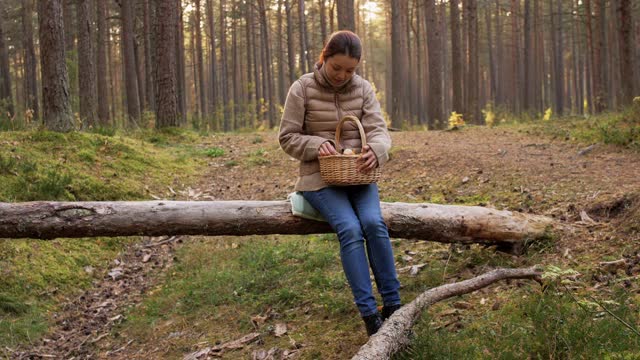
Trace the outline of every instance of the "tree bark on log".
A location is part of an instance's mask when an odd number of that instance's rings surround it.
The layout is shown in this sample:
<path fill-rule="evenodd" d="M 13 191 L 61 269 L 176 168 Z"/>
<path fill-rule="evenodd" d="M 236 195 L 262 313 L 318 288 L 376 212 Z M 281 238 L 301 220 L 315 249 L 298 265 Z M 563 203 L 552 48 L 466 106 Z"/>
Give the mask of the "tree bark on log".
<path fill-rule="evenodd" d="M 292 215 L 289 201 L 140 201 L 136 202 L 46 202 L 0 203 L 0 238 L 30 238 L 49 239 L 61 237 L 69 238 L 103 236 L 216 235 L 299 234 L 328 233 L 332 231 L 327 223 L 303 219 Z M 426 240 L 447 243 L 476 243 L 520 250 L 526 241 L 532 241 L 545 235 L 553 220 L 547 217 L 481 207 L 467 206 L 441 205 L 425 203 L 384 203 L 380 206 L 391 237 Z"/>
<path fill-rule="evenodd" d="M 424 309 L 435 303 L 451 297 L 469 293 L 504 279 L 539 278 L 542 274 L 541 269 L 535 267 L 519 269 L 497 269 L 476 277 L 459 282 L 440 286 L 429 290 L 423 293 L 410 303 L 397 310 L 390 318 L 385 321 L 381 329 L 369 339 L 367 343 L 361 347 L 357 354 L 353 356 L 351 360 L 380 360 L 389 359 L 394 353 L 408 345 L 410 330 Z"/>

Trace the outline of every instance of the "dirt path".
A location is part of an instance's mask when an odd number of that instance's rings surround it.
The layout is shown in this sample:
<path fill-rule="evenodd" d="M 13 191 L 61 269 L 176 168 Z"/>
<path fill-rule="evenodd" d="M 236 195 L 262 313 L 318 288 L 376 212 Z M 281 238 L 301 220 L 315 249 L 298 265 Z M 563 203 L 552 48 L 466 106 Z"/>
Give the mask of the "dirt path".
<path fill-rule="evenodd" d="M 476 202 L 482 205 L 549 215 L 570 226 L 572 230 L 558 240 L 557 251 L 550 256 L 566 257 L 568 252 L 599 258 L 619 242 L 639 242 L 638 230 L 629 240 L 615 224 L 637 209 L 637 195 L 640 191 L 640 154 L 603 145 L 587 149 L 585 145 L 579 145 L 537 137 L 509 129 L 474 128 L 456 132 L 393 132 L 394 149 L 380 185 L 382 199 L 388 201 L 462 203 Z M 133 246 L 114 263 L 111 275 L 107 274 L 82 296 L 71 301 L 55 318 L 56 325 L 49 336 L 36 347 L 16 354 L 16 358 L 135 358 L 143 358 L 145 353 L 163 347 L 162 343 L 140 344 L 132 340 L 115 338 L 110 332 L 114 324 L 121 320 L 127 308 L 138 303 L 163 271 L 171 266 L 175 241 L 145 248 L 144 242 Z M 203 147 L 217 146 L 225 149 L 225 156 L 211 159 L 200 183 L 192 185 L 188 198 L 195 200 L 216 200 L 249 199 L 262 200 L 283 199 L 292 191 L 298 163 L 280 151 L 273 132 L 257 135 L 220 135 L 207 139 Z M 593 223 L 584 218 L 583 211 Z"/>

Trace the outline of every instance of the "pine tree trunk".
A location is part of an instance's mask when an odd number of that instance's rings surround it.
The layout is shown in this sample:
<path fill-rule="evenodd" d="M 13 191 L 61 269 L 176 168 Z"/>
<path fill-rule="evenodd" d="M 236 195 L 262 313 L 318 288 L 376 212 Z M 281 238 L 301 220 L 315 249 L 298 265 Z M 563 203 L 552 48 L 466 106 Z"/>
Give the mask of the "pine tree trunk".
<path fill-rule="evenodd" d="M 583 106 L 582 89 L 580 85 L 581 71 L 580 63 L 581 53 L 579 50 L 577 28 L 577 23 L 578 11 L 577 4 L 572 1 L 571 6 L 573 12 L 571 29 L 572 55 L 572 64 L 574 74 L 573 78 L 575 113 L 581 115 L 583 112 Z"/>
<path fill-rule="evenodd" d="M 228 60 L 227 53 L 226 23 L 226 9 L 225 0 L 220 0 L 220 55 L 221 57 L 220 62 L 221 66 L 220 73 L 221 90 L 223 113 L 223 130 L 226 132 L 233 130 L 232 127 L 229 103 L 227 60 Z"/>
<path fill-rule="evenodd" d="M 289 80 L 290 84 L 296 81 L 297 77 L 295 70 L 295 53 L 294 44 L 295 42 L 293 32 L 293 20 L 291 0 L 284 0 L 285 10 L 287 22 L 287 42 L 288 50 L 287 48 L 288 60 Z"/>
<path fill-rule="evenodd" d="M 502 19 L 502 13 L 500 5 L 500 0 L 495 0 L 496 6 L 495 21 L 496 19 L 496 52 L 497 54 L 496 65 L 499 70 L 497 76 L 496 103 L 497 106 L 501 106 L 505 104 L 505 95 L 506 85 L 505 81 L 506 65 L 503 41 L 503 31 L 504 31 Z"/>
<path fill-rule="evenodd" d="M 405 103 L 406 104 L 408 80 L 408 51 L 406 33 L 407 15 L 408 5 L 407 0 L 391 0 L 391 33 L 392 61 L 392 91 L 391 95 L 392 107 L 392 113 L 391 126 L 400 129 L 407 118 Z M 433 125 L 430 118 L 430 124 Z"/>
<path fill-rule="evenodd" d="M 462 114 L 463 110 L 463 81 L 462 64 L 464 59 L 461 47 L 460 38 L 460 23 L 459 0 L 450 0 L 450 7 L 451 38 L 452 72 L 452 111 Z"/>
<path fill-rule="evenodd" d="M 246 42 L 245 40 L 247 59 L 247 75 L 248 83 L 246 88 L 247 94 L 247 105 L 246 110 L 250 127 L 255 128 L 256 126 L 255 101 L 257 100 L 255 88 L 256 80 L 253 72 L 255 59 L 252 54 L 254 37 L 252 33 L 252 20 L 251 13 L 252 4 L 247 3 L 244 8 L 245 12 L 244 15 L 246 20 L 245 23 L 245 28 Z"/>
<path fill-rule="evenodd" d="M 25 57 L 24 58 L 25 67 L 24 72 L 26 93 L 25 94 L 25 108 L 33 110 L 33 119 L 38 121 L 39 117 L 38 86 L 37 87 L 36 60 L 35 49 L 33 39 L 33 31 L 32 14 L 33 12 L 31 0 L 22 0 L 23 9 L 22 14 L 23 44 Z M 10 111 L 13 115 L 13 110 Z"/>
<path fill-rule="evenodd" d="M 11 79 L 8 54 L 5 42 L 5 37 L 3 29 L 2 19 L 0 19 L 0 103 L 0 111 L 5 111 L 9 112 L 10 116 L 13 116 L 14 110 L 13 100 L 11 86 Z M 6 114 L 0 114 L 0 118 L 4 118 Z"/>
<path fill-rule="evenodd" d="M 622 92 L 621 104 L 624 106 L 630 105 L 633 99 L 633 95 L 635 75 L 634 72 L 639 70 L 633 67 L 632 25 L 631 0 L 618 0 L 617 12 L 618 36 L 618 42 L 620 57 L 620 65 L 619 63 Z"/>
<path fill-rule="evenodd" d="M 122 36 L 124 56 L 125 75 L 127 108 L 127 113 L 130 121 L 137 121 L 140 117 L 140 105 L 138 87 L 138 82 L 134 49 L 134 20 L 135 18 L 134 9 L 131 1 L 121 1 Z"/>
<path fill-rule="evenodd" d="M 532 37 L 531 14 L 531 0 L 524 0 L 524 71 L 524 76 L 523 107 L 524 112 L 531 112 L 533 107 L 533 92 L 534 88 L 532 85 L 533 81 L 532 77 L 534 73 L 533 43 Z"/>
<path fill-rule="evenodd" d="M 469 44 L 469 82 L 465 85 L 469 90 L 469 96 L 467 108 L 471 121 L 475 124 L 480 124 L 481 122 L 479 107 L 479 88 L 480 84 L 479 75 L 479 63 L 478 40 L 478 28 L 477 5 L 477 0 L 466 0 L 466 4 L 468 17 L 467 22 L 467 37 Z"/>
<path fill-rule="evenodd" d="M 107 74 L 108 70 L 107 63 L 107 55 L 109 40 L 108 34 L 109 30 L 107 26 L 107 0 L 97 0 L 97 52 L 96 61 L 98 108 L 98 118 L 100 126 L 107 126 L 110 120 L 109 111 L 109 87 L 107 81 Z"/>
<path fill-rule="evenodd" d="M 176 10 L 178 13 L 178 25 L 176 31 L 176 44 L 175 42 L 176 50 L 176 69 L 175 73 L 177 77 L 176 84 L 177 82 L 177 92 L 179 120 L 178 126 L 187 123 L 186 83 L 185 70 L 186 69 L 185 62 L 184 27 L 184 23 L 182 7 L 182 0 L 176 0 Z"/>
<path fill-rule="evenodd" d="M 198 78 L 197 78 L 199 89 L 199 100 L 198 98 L 200 116 L 204 117 L 207 113 L 207 100 L 205 88 L 204 69 L 203 50 L 201 28 L 201 4 L 200 0 L 194 0 L 195 14 L 195 30 L 196 52 L 196 62 Z"/>
<path fill-rule="evenodd" d="M 254 10 L 254 6 L 251 6 L 249 10 L 249 17 L 251 25 L 253 41 L 252 44 L 252 50 L 254 61 L 254 65 L 253 69 L 255 82 L 254 86 L 256 95 L 255 110 L 256 121 L 260 123 L 263 119 L 262 108 L 262 102 L 264 101 L 263 84 L 264 83 L 263 78 L 261 80 L 260 74 L 263 73 L 261 70 L 263 63 L 262 53 L 259 48 L 259 34 L 257 30 Z M 288 46 L 292 47 L 294 42 L 290 42 Z"/>
<path fill-rule="evenodd" d="M 300 68 L 303 73 L 311 72 L 313 64 L 310 60 L 310 52 L 308 46 L 308 36 L 306 20 L 305 11 L 305 4 L 304 0 L 298 0 L 298 13 L 299 27 L 300 55 L 299 60 Z M 263 46 L 267 46 L 264 43 Z"/>
<path fill-rule="evenodd" d="M 603 78 L 602 74 L 601 59 L 602 39 L 600 29 L 601 29 L 600 20 L 600 13 L 602 10 L 600 3 L 601 0 L 594 0 L 593 14 L 591 8 L 591 0 L 585 0 L 584 3 L 586 13 L 588 38 L 591 57 L 591 68 L 593 92 L 593 106 L 595 113 L 601 113 L 605 108 L 605 100 Z"/>
<path fill-rule="evenodd" d="M 232 118 L 233 120 L 233 124 L 232 128 L 235 129 L 242 127 L 240 120 L 240 84 L 241 86 L 237 40 L 237 18 L 235 15 L 232 19 L 232 24 L 231 28 L 232 36 L 231 46 L 232 66 L 233 69 L 231 83 L 233 91 L 233 109 L 232 107 L 233 114 Z M 232 13 L 237 13 L 237 1 L 232 0 Z"/>
<path fill-rule="evenodd" d="M 345 30 L 356 31 L 355 17 L 354 6 L 354 0 L 336 0 L 337 5 L 338 30 Z"/>
<path fill-rule="evenodd" d="M 274 85 L 273 72 L 271 58 L 271 49 L 269 37 L 269 28 L 267 22 L 267 17 L 265 4 L 265 0 L 258 0 L 261 29 L 262 41 L 264 49 L 265 59 L 265 80 L 267 84 L 266 95 L 265 97 L 268 102 L 268 115 L 269 127 L 272 128 L 276 125 L 275 92 Z"/>
<path fill-rule="evenodd" d="M 75 0 L 61 0 L 63 8 L 63 18 L 65 51 L 67 55 L 73 51 L 75 47 L 76 35 L 75 30 L 74 23 L 73 19 L 75 19 L 74 8 Z"/>
<path fill-rule="evenodd" d="M 494 52 L 493 45 L 493 37 L 491 15 L 491 11 L 490 6 L 487 5 L 485 8 L 485 20 L 487 31 L 487 44 L 489 59 L 489 75 L 490 81 L 489 102 L 495 106 L 497 82 L 496 81 L 496 68 Z"/>
<path fill-rule="evenodd" d="M 283 40 L 284 36 L 283 29 L 283 17 L 282 13 L 283 7 L 283 0 L 278 0 L 277 17 L 277 34 L 278 54 L 277 58 L 278 66 L 278 92 L 279 104 L 282 105 L 285 103 L 286 97 L 287 87 L 285 84 L 284 49 Z"/>
<path fill-rule="evenodd" d="M 215 42 L 216 37 L 215 22 L 213 0 L 207 0 L 207 14 L 209 30 L 211 54 L 210 53 L 211 61 L 211 70 L 210 68 L 211 75 L 210 98 L 210 102 L 212 106 L 212 113 L 214 120 L 217 116 L 217 112 L 219 108 L 219 93 L 217 63 L 216 45 Z"/>
<path fill-rule="evenodd" d="M 544 56 L 542 28 L 541 24 L 542 22 L 542 17 L 540 9 L 540 0 L 534 0 L 533 11 L 534 28 L 533 33 L 534 48 L 533 53 L 534 70 L 533 83 L 534 90 L 533 95 L 534 96 L 533 103 L 534 109 L 538 114 L 544 110 L 544 104 L 542 98 L 543 84 L 544 80 L 543 78 Z"/>
<path fill-rule="evenodd" d="M 96 104 L 97 97 L 96 70 L 94 61 L 93 38 L 93 23 L 90 14 L 90 0 L 77 0 L 77 5 L 76 9 L 77 13 L 78 55 L 78 67 L 80 76 L 78 77 L 79 83 L 79 92 L 80 118 L 83 128 L 90 127 L 94 127 L 97 125 Z"/>
<path fill-rule="evenodd" d="M 442 106 L 443 97 L 442 84 L 442 74 L 443 72 L 441 60 L 441 38 L 440 26 L 436 7 L 435 0 L 425 0 L 425 29 L 427 33 L 428 59 L 430 79 L 429 80 L 429 89 L 428 108 L 429 124 L 440 126 L 445 122 Z"/>
<path fill-rule="evenodd" d="M 66 65 L 65 50 L 65 43 L 61 0 L 38 0 L 39 33 L 42 76 L 43 110 L 43 118 L 45 126 L 51 131 L 65 132 L 73 130 L 74 125 L 69 96 L 69 82 Z"/>
<path fill-rule="evenodd" d="M 323 47 L 328 37 L 327 29 L 326 12 L 327 12 L 326 5 L 326 0 L 319 0 L 320 23 L 321 37 Z"/>
<path fill-rule="evenodd" d="M 419 125 L 426 124 L 426 115 L 424 111 L 425 108 L 423 91 L 424 81 L 423 68 L 425 61 L 426 52 L 423 52 L 422 40 L 423 32 L 423 28 L 421 19 L 424 15 L 422 10 L 424 7 L 417 3 L 421 0 L 416 0 L 416 17 L 415 46 L 417 56 L 416 63 L 417 81 L 413 82 L 416 85 L 413 91 L 416 95 L 416 100 L 414 113 L 417 117 Z"/>
<path fill-rule="evenodd" d="M 151 0 L 143 0 L 143 33 L 144 49 L 145 67 L 144 65 L 145 73 L 145 86 L 146 102 L 148 105 L 150 111 L 155 111 L 155 81 L 153 77 L 154 71 L 153 67 L 156 62 L 153 56 L 152 48 L 152 31 L 151 27 L 152 21 L 152 9 Z"/>
<path fill-rule="evenodd" d="M 157 71 L 155 75 L 156 85 L 156 127 L 159 128 L 179 126 L 177 88 L 176 63 L 176 41 L 178 21 L 178 9 L 174 0 L 156 0 L 156 47 Z"/>
<path fill-rule="evenodd" d="M 564 50 L 563 38 L 562 0 L 556 0 L 555 23 L 555 47 L 556 51 L 554 53 L 555 59 L 554 63 L 555 67 L 555 74 L 556 78 L 555 85 L 555 113 L 562 117 L 564 110 L 564 67 L 563 48 Z"/>

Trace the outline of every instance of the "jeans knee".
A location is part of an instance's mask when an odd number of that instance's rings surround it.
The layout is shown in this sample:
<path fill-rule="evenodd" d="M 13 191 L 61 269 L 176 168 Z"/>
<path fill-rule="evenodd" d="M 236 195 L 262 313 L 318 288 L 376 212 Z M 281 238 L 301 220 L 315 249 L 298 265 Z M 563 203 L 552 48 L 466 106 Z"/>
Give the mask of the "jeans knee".
<path fill-rule="evenodd" d="M 381 237 L 387 237 L 387 229 L 386 225 L 381 217 L 370 216 L 372 217 L 365 217 L 360 219 L 363 228 L 366 236 L 369 241 L 374 240 Z"/>
<path fill-rule="evenodd" d="M 364 243 L 364 237 L 361 228 L 359 224 L 346 224 L 340 227 L 338 231 L 338 235 L 341 245 L 341 249 L 345 250 L 357 245 Z"/>

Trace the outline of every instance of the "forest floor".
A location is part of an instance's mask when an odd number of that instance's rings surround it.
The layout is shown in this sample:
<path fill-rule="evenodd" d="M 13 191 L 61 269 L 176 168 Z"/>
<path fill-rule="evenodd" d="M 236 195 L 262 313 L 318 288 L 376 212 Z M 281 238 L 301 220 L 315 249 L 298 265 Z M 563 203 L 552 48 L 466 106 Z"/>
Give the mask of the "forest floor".
<path fill-rule="evenodd" d="M 340 359 L 351 357 L 367 339 L 339 268 L 338 247 L 333 238 L 321 237 L 265 236 L 261 237 L 184 237 L 147 239 L 131 244 L 99 281 L 56 313 L 53 330 L 31 348 L 4 353 L 13 357 L 30 357 L 146 359 L 181 358 L 189 353 L 209 357 L 267 359 L 301 358 Z M 408 265 L 428 264 L 419 275 L 400 273 L 406 303 L 430 287 L 474 276 L 497 266 L 521 267 L 536 264 L 552 266 L 562 278 L 560 284 L 576 298 L 610 300 L 619 291 L 626 292 L 624 307 L 630 309 L 636 330 L 640 299 L 640 153 L 617 146 L 576 142 L 569 138 L 546 135 L 529 127 L 502 126 L 495 128 L 469 127 L 459 131 L 409 131 L 392 133 L 394 148 L 379 185 L 381 201 L 426 202 L 485 206 L 550 216 L 563 226 L 546 243 L 532 244 L 522 256 L 508 255 L 477 246 L 457 246 L 393 239 L 399 269 Z M 282 200 L 293 189 L 298 163 L 279 150 L 275 132 L 205 136 L 197 147 L 223 149 L 218 156 L 211 157 L 194 183 L 152 195 L 157 198 L 201 200 Z M 470 337 L 475 326 L 513 320 L 500 310 L 520 306 L 524 298 L 543 295 L 533 282 L 501 283 L 434 307 L 426 312 L 418 331 L 430 332 L 430 340 L 444 332 L 449 336 Z M 269 262 L 251 249 L 255 246 L 288 265 L 271 264 L 282 271 L 263 280 L 276 282 L 277 286 L 259 286 L 247 279 L 235 279 L 233 271 L 243 271 L 242 262 L 255 261 L 257 278 L 270 271 Z M 319 277 L 322 287 L 307 273 L 310 282 L 304 282 L 305 261 L 327 272 Z M 470 357 L 493 358 L 498 348 L 482 344 Z M 553 354 L 552 350 L 540 353 L 519 344 L 525 359 L 528 355 Z M 235 350 L 230 342 L 249 334 L 251 339 Z M 609 349 L 610 353 L 627 354 L 633 347 Z M 209 284 L 216 281 L 234 284 L 232 288 Z M 308 252 L 307 257 L 293 257 L 289 252 Z M 282 282 L 288 275 L 303 284 Z M 625 326 L 613 320 L 620 332 Z M 483 343 L 477 337 L 470 342 Z M 190 281 L 199 286 L 184 285 Z"/>

